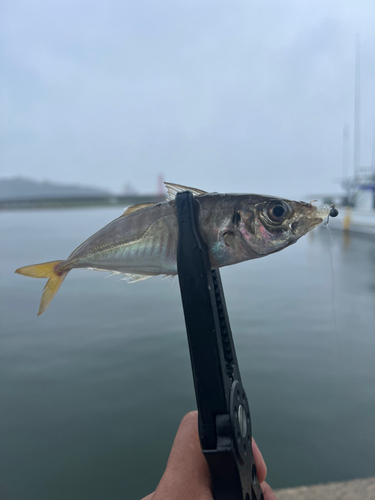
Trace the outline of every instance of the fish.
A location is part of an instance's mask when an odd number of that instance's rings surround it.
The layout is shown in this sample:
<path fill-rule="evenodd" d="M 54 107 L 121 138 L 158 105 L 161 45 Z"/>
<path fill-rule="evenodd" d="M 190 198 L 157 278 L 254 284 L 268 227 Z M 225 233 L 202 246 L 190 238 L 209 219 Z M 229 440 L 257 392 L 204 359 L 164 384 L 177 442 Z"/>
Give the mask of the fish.
<path fill-rule="evenodd" d="M 196 199 L 198 206 L 198 229 L 208 249 L 211 268 L 214 269 L 273 254 L 293 244 L 301 237 L 321 223 L 330 211 L 330 206 L 317 207 L 310 203 L 293 201 L 264 195 L 252 194 L 231 194 L 209 193 L 199 189 L 165 182 L 168 194 L 167 201 L 155 203 L 144 203 L 127 208 L 123 214 L 90 237 L 75 249 L 66 260 L 57 260 L 19 268 L 15 272 L 28 277 L 48 279 L 41 298 L 38 316 L 46 310 L 67 275 L 72 269 L 85 268 L 122 274 L 131 282 L 141 281 L 156 275 L 173 276 L 177 274 L 177 258 L 178 226 L 175 197 L 179 192 L 190 191 Z"/>

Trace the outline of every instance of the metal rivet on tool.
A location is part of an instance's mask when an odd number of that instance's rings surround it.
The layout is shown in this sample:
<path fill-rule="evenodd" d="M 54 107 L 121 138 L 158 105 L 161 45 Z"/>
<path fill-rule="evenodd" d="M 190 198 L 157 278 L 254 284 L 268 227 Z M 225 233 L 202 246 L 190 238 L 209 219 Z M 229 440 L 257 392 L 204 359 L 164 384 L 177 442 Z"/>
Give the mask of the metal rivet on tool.
<path fill-rule="evenodd" d="M 239 405 L 237 416 L 240 429 L 240 430 L 242 437 L 245 437 L 247 433 L 247 429 L 246 414 L 245 410 L 243 406 L 244 405 Z"/>

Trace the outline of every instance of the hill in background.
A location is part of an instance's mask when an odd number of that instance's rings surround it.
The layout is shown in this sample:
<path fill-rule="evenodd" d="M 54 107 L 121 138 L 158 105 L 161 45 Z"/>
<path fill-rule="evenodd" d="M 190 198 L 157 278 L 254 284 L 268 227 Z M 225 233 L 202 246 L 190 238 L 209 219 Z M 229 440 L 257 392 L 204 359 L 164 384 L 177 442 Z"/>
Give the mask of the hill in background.
<path fill-rule="evenodd" d="M 75 185 L 67 185 L 48 182 L 40 182 L 29 179 L 17 177 L 19 178 L 0 179 L 0 200 L 32 199 L 39 198 L 52 198 L 96 196 L 106 196 L 112 193 L 104 189 Z"/>

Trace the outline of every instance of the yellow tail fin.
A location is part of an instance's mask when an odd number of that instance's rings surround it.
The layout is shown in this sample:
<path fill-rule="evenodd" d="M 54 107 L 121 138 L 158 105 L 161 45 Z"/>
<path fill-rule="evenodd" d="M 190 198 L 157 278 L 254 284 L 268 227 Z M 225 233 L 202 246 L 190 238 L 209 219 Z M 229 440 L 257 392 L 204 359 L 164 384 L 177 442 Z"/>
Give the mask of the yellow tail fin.
<path fill-rule="evenodd" d="M 22 275 L 37 278 L 48 278 L 48 282 L 45 285 L 39 308 L 38 316 L 42 314 L 47 308 L 63 281 L 69 271 L 70 270 L 56 270 L 56 268 L 62 261 L 54 261 L 52 262 L 43 263 L 35 265 L 27 266 L 17 269 L 15 272 Z"/>

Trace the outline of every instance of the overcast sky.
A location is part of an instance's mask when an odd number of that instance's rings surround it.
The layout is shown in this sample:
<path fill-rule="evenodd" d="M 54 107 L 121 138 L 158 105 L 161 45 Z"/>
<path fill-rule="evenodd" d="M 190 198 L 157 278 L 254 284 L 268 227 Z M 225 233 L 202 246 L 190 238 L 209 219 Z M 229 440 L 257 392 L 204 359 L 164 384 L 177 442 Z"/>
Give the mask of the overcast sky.
<path fill-rule="evenodd" d="M 350 159 L 352 164 L 355 35 L 360 32 L 362 51 L 362 131 L 361 164 L 370 165 L 375 118 L 375 0 L 231 0 L 224 1 L 203 0 L 109 0 L 99 2 L 84 0 L 2 0 L 0 33 L 1 101 L 1 177 L 24 176 L 42 180 L 87 184 L 119 191 L 129 182 L 142 192 L 156 191 L 158 173 L 168 181 L 194 186 L 208 191 L 265 193 L 294 198 L 306 193 L 339 191 L 334 179 L 341 175 L 343 124 L 349 122 L 351 143 Z"/>

